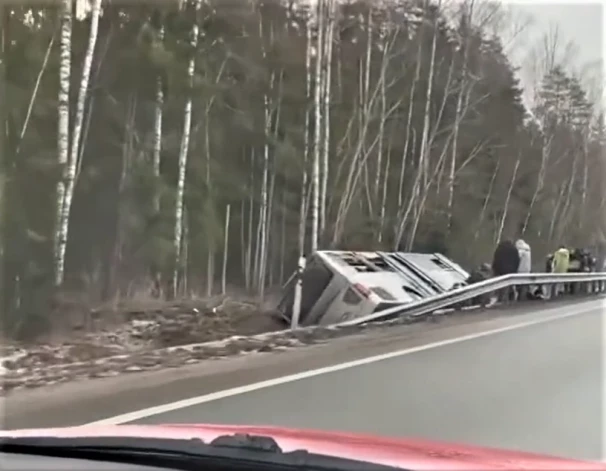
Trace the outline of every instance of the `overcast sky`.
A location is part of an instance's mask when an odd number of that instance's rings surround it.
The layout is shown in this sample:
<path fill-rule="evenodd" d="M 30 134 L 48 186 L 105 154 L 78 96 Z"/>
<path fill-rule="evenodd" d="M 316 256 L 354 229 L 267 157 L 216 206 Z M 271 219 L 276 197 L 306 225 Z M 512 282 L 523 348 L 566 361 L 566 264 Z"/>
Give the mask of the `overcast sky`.
<path fill-rule="evenodd" d="M 598 83 L 604 83 L 605 79 L 604 70 L 604 52 L 606 48 L 604 31 L 605 27 L 605 3 L 598 1 L 591 2 L 579 0 L 575 2 L 564 2 L 528 1 L 519 0 L 507 2 L 508 6 L 521 22 L 524 18 L 533 19 L 524 32 L 514 44 L 511 51 L 511 59 L 524 69 L 519 74 L 525 86 L 529 87 L 532 80 L 532 50 L 540 43 L 542 36 L 549 32 L 551 28 L 557 25 L 560 34 L 561 52 L 563 54 L 566 44 L 573 40 L 576 46 L 569 56 L 569 66 L 575 69 L 588 84 L 593 83 L 595 88 Z"/>

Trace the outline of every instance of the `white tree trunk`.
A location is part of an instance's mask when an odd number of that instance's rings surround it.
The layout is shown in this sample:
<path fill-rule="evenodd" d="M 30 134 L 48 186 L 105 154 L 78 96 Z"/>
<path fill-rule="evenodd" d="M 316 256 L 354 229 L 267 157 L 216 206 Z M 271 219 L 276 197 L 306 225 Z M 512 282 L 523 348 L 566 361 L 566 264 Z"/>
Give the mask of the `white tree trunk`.
<path fill-rule="evenodd" d="M 582 156 L 583 160 L 583 169 L 581 191 L 581 199 L 580 210 L 578 216 L 579 223 L 578 227 L 581 233 L 585 229 L 587 221 L 587 202 L 589 182 L 589 175 L 588 150 L 588 146 L 590 137 L 588 133 L 583 136 L 583 152 Z"/>
<path fill-rule="evenodd" d="M 205 132 L 205 138 L 206 170 L 205 181 L 207 189 L 207 207 L 214 206 L 214 201 L 212 201 L 211 196 L 213 193 L 211 177 L 211 142 L 210 123 L 211 117 L 210 113 L 214 102 L 214 94 L 207 105 L 205 112 L 205 120 L 204 124 Z M 215 248 L 214 236 L 207 237 L 208 244 L 207 247 L 207 272 L 206 277 L 207 285 L 206 296 L 211 298 L 214 286 Z M 213 216 L 215 213 L 213 209 Z"/>
<path fill-rule="evenodd" d="M 308 196 L 307 192 L 308 182 L 308 164 L 311 153 L 310 148 L 310 132 L 311 110 L 310 106 L 312 77 L 311 67 L 312 45 L 312 15 L 309 16 L 307 24 L 306 65 L 306 102 L 304 132 L 304 149 L 302 169 L 299 217 L 299 228 L 298 237 L 299 257 L 303 257 L 305 250 L 305 243 L 307 216 L 307 202 Z"/>
<path fill-rule="evenodd" d="M 486 196 L 485 196 L 482 208 L 479 216 L 477 222 L 473 240 L 475 244 L 479 238 L 481 230 L 489 203 L 492 196 L 495 183 L 500 170 L 500 161 L 498 161 L 496 167 L 493 172 L 487 192 Z"/>
<path fill-rule="evenodd" d="M 384 140 L 387 103 L 387 96 L 385 76 L 387 65 L 387 46 L 383 40 L 383 46 L 384 48 L 381 66 L 380 79 L 381 98 L 380 96 L 381 108 L 379 122 L 379 139 L 377 155 L 376 170 L 373 195 L 374 198 L 377 202 L 379 199 L 379 189 L 381 180 L 382 162 L 382 157 L 384 146 Z"/>
<path fill-rule="evenodd" d="M 380 225 L 379 226 L 378 242 L 380 245 L 383 241 L 383 238 L 385 226 L 385 219 L 387 208 L 387 194 L 389 178 L 389 173 L 391 162 L 391 152 L 392 148 L 391 143 L 387 148 L 387 152 L 385 164 L 385 169 L 383 175 L 383 180 L 382 195 L 381 199 L 379 221 Z"/>
<path fill-rule="evenodd" d="M 271 114 L 269 97 L 264 95 L 265 133 L 265 140 L 263 152 L 263 162 L 262 179 L 260 193 L 259 219 L 257 232 L 258 248 L 258 258 L 256 274 L 256 287 L 260 295 L 263 291 L 263 283 L 265 267 L 265 260 L 267 253 L 267 249 L 266 244 L 267 240 L 266 235 L 268 222 L 269 186 L 269 171 L 270 151 L 269 146 L 271 123 Z M 273 87 L 274 77 L 273 72 L 270 81 Z"/>
<path fill-rule="evenodd" d="M 432 42 L 430 60 L 427 82 L 427 86 L 425 100 L 425 108 L 423 118 L 423 126 L 421 140 L 421 146 L 419 156 L 419 168 L 422 176 L 423 186 L 427 184 L 428 173 L 427 169 L 428 165 L 429 150 L 428 141 L 430 126 L 430 115 L 433 87 L 433 83 L 435 68 L 438 28 L 438 21 L 436 20 L 434 24 L 433 38 Z"/>
<path fill-rule="evenodd" d="M 538 200 L 539 196 L 543 189 L 550 155 L 551 153 L 551 147 L 553 140 L 553 136 L 545 136 L 541 151 L 541 164 L 537 178 L 537 181 L 528 209 L 523 225 L 522 233 L 525 233 L 528 227 L 533 211 L 535 205 Z"/>
<path fill-rule="evenodd" d="M 181 252 L 183 228 L 183 203 L 190 136 L 191 132 L 192 112 L 192 97 L 190 93 L 186 100 L 184 111 L 184 117 L 183 130 L 179 153 L 177 190 L 175 212 L 175 221 L 173 242 L 175 259 L 174 261 L 173 284 L 173 296 L 177 295 L 179 279 L 179 274 L 182 263 L 182 252 Z M 191 46 L 191 56 L 189 60 L 187 74 L 189 83 L 193 84 L 196 62 L 196 50 L 198 42 L 199 31 L 199 27 L 195 19 L 191 31 L 190 48 Z M 195 0 L 195 6 L 196 14 L 200 7 L 200 0 Z"/>
<path fill-rule="evenodd" d="M 225 225 L 224 232 L 224 236 L 223 261 L 221 285 L 222 287 L 222 294 L 225 295 L 226 293 L 226 285 L 228 253 L 229 234 L 230 218 L 230 212 L 231 206 L 228 204 L 226 207 Z"/>
<path fill-rule="evenodd" d="M 447 224 L 447 234 L 451 233 L 452 227 L 454 206 L 455 190 L 455 181 L 459 134 L 463 104 L 463 99 L 467 76 L 467 64 L 469 44 L 469 37 L 473 12 L 473 0 L 471 0 L 469 6 L 464 5 L 464 22 L 466 29 L 463 33 L 463 60 L 459 83 L 458 82 L 459 89 L 457 99 L 455 117 L 453 141 L 451 152 L 448 180 Z"/>
<path fill-rule="evenodd" d="M 206 203 L 208 207 L 213 209 L 212 214 L 215 215 L 215 202 L 212 198 L 214 191 L 211 176 L 211 134 L 210 130 L 211 116 L 211 112 L 216 98 L 216 94 L 212 94 L 205 107 L 204 120 L 205 141 L 206 170 L 205 181 L 208 195 Z M 215 277 L 215 242 L 214 237 L 209 235 L 208 239 L 207 254 L 207 288 L 206 293 L 207 297 L 211 297 L 213 292 Z M 215 79 L 215 84 L 219 84 L 224 71 L 227 60 L 224 60 L 219 70 Z"/>
<path fill-rule="evenodd" d="M 60 286 L 63 282 L 64 274 L 64 259 L 60 247 L 65 244 L 63 226 L 63 208 L 67 178 L 67 170 L 69 155 L 69 140 L 70 114 L 69 103 L 71 68 L 71 58 L 72 14 L 72 0 L 63 0 L 61 7 L 60 59 L 59 74 L 58 115 L 58 128 L 57 141 L 58 163 L 62 173 L 56 187 L 56 209 L 54 245 L 55 269 L 54 281 L 56 286 Z"/>
<path fill-rule="evenodd" d="M 153 174 L 156 179 L 156 184 L 158 184 L 160 177 L 160 168 L 161 160 L 163 113 L 164 100 L 163 81 L 162 77 L 160 73 L 156 79 L 156 94 L 155 99 L 154 122 L 153 148 L 152 161 Z M 160 209 L 160 189 L 156 187 L 154 196 L 153 207 L 155 214 L 159 213 Z M 163 43 L 164 37 L 164 25 L 160 24 L 158 31 L 158 40 Z"/>
<path fill-rule="evenodd" d="M 428 75 L 428 82 L 426 92 L 423 124 L 416 180 L 413 188 L 412 199 L 411 201 L 414 206 L 415 220 L 408 239 L 407 249 L 411 250 L 414 243 L 422 209 L 420 204 L 422 191 L 426 192 L 428 181 L 428 163 L 430 146 L 429 145 L 430 115 L 436 54 L 438 30 L 438 20 L 436 19 L 433 26 L 433 35 L 429 68 Z M 438 2 L 438 8 L 442 3 Z"/>
<path fill-rule="evenodd" d="M 312 168 L 312 210 L 311 247 L 311 251 L 315 252 L 318 248 L 319 235 L 320 201 L 321 182 L 320 181 L 320 168 L 322 136 L 322 82 L 321 78 L 322 74 L 322 64 L 324 36 L 324 10 L 323 5 L 326 0 L 318 0 L 316 23 L 317 31 L 317 38 L 314 87 L 314 105 L 315 115 L 314 138 L 314 148 Z"/>
<path fill-rule="evenodd" d="M 331 96 L 332 64 L 332 55 L 334 38 L 335 14 L 335 0 L 326 0 L 326 20 L 327 24 L 324 43 L 323 64 L 322 78 L 323 110 L 322 116 L 324 129 L 323 128 L 322 159 L 320 201 L 320 235 L 324 234 L 326 224 L 327 212 L 327 193 L 329 166 L 330 138 L 330 110 Z"/>
<path fill-rule="evenodd" d="M 494 241 L 495 245 L 501 240 L 503 233 L 509 209 L 509 205 L 517 177 L 518 172 L 521 161 L 522 156 L 522 152 L 519 151 L 508 190 L 504 204 L 502 216 L 499 225 L 497 232 L 496 232 Z"/>
<path fill-rule="evenodd" d="M 384 224 L 385 212 L 386 189 L 388 182 L 387 174 L 383 181 L 383 192 L 379 200 L 381 180 L 382 162 L 384 147 L 387 104 L 386 70 L 388 64 L 387 55 L 388 47 L 384 35 L 381 40 L 383 49 L 380 78 L 381 100 L 381 111 L 379 127 L 379 141 L 377 155 L 375 183 L 374 186 L 374 197 L 379 207 L 379 223 L 377 229 L 377 241 L 380 245 L 382 241 Z M 387 161 L 385 170 L 387 173 L 389 165 L 389 161 Z M 390 153 L 389 147 L 387 152 Z"/>
<path fill-rule="evenodd" d="M 422 25 L 418 34 L 419 38 L 416 61 L 415 74 L 411 85 L 407 119 L 406 130 L 406 136 L 402 155 L 398 189 L 397 214 L 397 222 L 395 232 L 394 250 L 398 250 L 401 244 L 404 231 L 407 221 L 406 209 L 404 205 L 404 183 L 408 159 L 408 154 L 411 138 L 415 141 L 416 135 L 412 123 L 414 107 L 416 86 L 420 78 L 421 70 L 423 47 L 423 39 L 424 25 Z"/>
<path fill-rule="evenodd" d="M 20 132 L 15 154 L 19 153 L 21 143 L 22 143 L 26 133 L 34 106 L 40 87 L 41 80 L 48 65 L 48 63 L 56 37 L 56 33 L 54 32 L 49 42 L 43 61 L 42 65 L 38 73 L 29 103 L 22 127 Z"/>
<path fill-rule="evenodd" d="M 566 197 L 558 218 L 553 218 L 557 220 L 556 228 L 559 230 L 556 233 L 559 239 L 565 232 L 569 211 L 573 202 L 573 193 L 578 174 L 579 156 L 575 153 L 573 157 L 572 167 L 570 177 L 567 186 Z M 578 211 L 576 207 L 573 210 Z"/>
<path fill-rule="evenodd" d="M 66 174 L 65 194 L 63 201 L 61 219 L 61 234 L 59 239 L 58 256 L 61 261 L 61 271 L 63 274 L 65 254 L 68 238 L 69 222 L 76 180 L 76 172 L 78 167 L 79 155 L 84 118 L 84 114 L 89 82 L 93 58 L 98 35 L 98 29 L 102 0 L 96 0 L 92 3 L 91 18 L 91 26 L 89 34 L 87 49 L 85 54 L 77 101 L 71 145 Z M 61 278 L 59 284 L 63 283 Z"/>
<path fill-rule="evenodd" d="M 244 271 L 245 285 L 247 289 L 251 289 L 253 282 L 253 243 L 254 239 L 253 234 L 254 206 L 254 201 L 255 181 L 254 177 L 255 155 L 254 149 L 252 149 L 250 153 L 250 182 L 248 203 L 248 214 L 247 241 L 245 255 Z"/>

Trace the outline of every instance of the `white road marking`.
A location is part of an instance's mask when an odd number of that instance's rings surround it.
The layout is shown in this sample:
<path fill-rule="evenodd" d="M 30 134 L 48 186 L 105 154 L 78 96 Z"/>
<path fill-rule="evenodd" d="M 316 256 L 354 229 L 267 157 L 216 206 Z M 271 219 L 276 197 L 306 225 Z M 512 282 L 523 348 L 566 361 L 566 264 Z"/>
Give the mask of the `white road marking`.
<path fill-rule="evenodd" d="M 200 396 L 169 403 L 115 416 L 86 424 L 87 425 L 113 425 L 131 422 L 152 416 L 206 403 L 262 389 L 339 371 L 428 350 L 450 345 L 546 323 L 596 311 L 598 306 L 593 306 L 582 309 L 515 324 L 508 326 L 430 343 L 423 345 L 343 363 L 306 371 L 211 393 Z M 546 312 L 565 310 L 571 310 L 570 306 L 535 311 L 535 315 Z"/>

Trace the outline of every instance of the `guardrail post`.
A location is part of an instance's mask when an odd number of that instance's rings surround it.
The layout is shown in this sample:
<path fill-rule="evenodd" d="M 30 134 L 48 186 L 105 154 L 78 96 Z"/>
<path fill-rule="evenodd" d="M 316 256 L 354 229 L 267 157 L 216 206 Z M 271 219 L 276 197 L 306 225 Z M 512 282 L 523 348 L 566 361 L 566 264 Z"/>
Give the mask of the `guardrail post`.
<path fill-rule="evenodd" d="M 517 298 L 517 285 L 513 285 L 500 289 L 497 294 L 499 302 L 507 305 L 513 303 Z"/>
<path fill-rule="evenodd" d="M 517 286 L 516 287 L 516 301 L 521 302 L 519 301 L 524 301 L 527 299 L 526 294 L 530 286 L 526 285 L 519 285 Z"/>
<path fill-rule="evenodd" d="M 546 285 L 542 285 L 544 290 L 546 299 L 551 300 L 554 296 L 554 286 L 553 284 L 550 284 Z"/>

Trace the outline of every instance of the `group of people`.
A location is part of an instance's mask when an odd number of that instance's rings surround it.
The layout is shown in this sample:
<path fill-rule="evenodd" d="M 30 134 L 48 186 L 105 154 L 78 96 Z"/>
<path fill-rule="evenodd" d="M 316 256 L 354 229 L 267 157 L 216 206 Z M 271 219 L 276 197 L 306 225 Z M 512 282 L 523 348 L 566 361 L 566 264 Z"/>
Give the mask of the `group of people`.
<path fill-rule="evenodd" d="M 548 255 L 546 259 L 545 271 L 549 273 L 586 272 L 591 272 L 596 271 L 597 265 L 597 259 L 588 250 L 579 248 L 573 249 L 569 249 L 562 245 L 553 253 Z"/>
<path fill-rule="evenodd" d="M 597 271 L 597 259 L 588 250 L 580 248 L 570 249 L 562 245 L 554 253 L 547 255 L 545 269 L 547 273 L 572 273 L 593 272 Z M 576 284 L 564 284 L 556 287 L 556 295 L 564 293 L 575 294 Z"/>
<path fill-rule="evenodd" d="M 532 251 L 530 246 L 523 238 L 518 238 L 515 242 L 511 240 L 502 240 L 495 249 L 493 256 L 492 265 L 484 264 L 478 269 L 471 273 L 467 283 L 479 282 L 494 276 L 496 277 L 516 273 L 530 273 L 532 269 Z M 556 251 L 546 257 L 545 271 L 549 273 L 588 272 L 596 271 L 597 261 L 587 249 L 569 249 L 562 244 Z M 543 289 L 539 287 L 520 286 L 515 289 L 508 289 L 499 294 L 500 300 L 511 299 L 535 299 L 544 297 Z M 573 293 L 575 288 L 573 284 L 563 285 L 557 286 L 554 294 Z"/>

